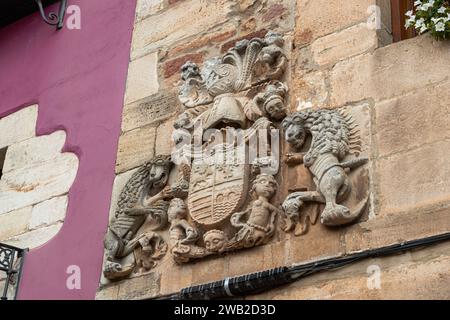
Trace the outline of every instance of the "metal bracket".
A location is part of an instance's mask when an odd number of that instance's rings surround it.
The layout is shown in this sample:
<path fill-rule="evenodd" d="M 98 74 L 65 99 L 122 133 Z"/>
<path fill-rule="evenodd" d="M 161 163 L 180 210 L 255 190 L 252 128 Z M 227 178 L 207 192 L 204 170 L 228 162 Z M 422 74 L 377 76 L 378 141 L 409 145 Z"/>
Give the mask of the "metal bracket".
<path fill-rule="evenodd" d="M 64 24 L 64 18 L 67 6 L 67 0 L 60 0 L 60 5 L 58 14 L 51 12 L 47 16 L 44 10 L 43 3 L 42 5 L 42 0 L 35 0 L 36 4 L 38 5 L 41 16 L 44 21 L 45 22 L 50 25 L 55 26 L 58 30 L 62 28 Z"/>

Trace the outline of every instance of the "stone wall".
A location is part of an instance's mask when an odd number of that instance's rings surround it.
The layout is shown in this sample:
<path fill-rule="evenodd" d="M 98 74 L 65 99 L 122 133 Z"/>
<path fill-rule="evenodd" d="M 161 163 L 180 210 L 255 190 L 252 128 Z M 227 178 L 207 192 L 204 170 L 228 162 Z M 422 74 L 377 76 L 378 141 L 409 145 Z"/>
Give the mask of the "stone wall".
<path fill-rule="evenodd" d="M 435 42 L 427 35 L 389 45 L 389 17 L 383 14 L 383 30 L 368 29 L 369 7 L 378 3 L 386 14 L 386 1 L 364 0 L 339 1 L 335 0 L 287 0 L 211 1 L 195 0 L 173 1 L 139 0 L 137 10 L 120 139 L 116 165 L 116 177 L 111 206 L 113 213 L 119 192 L 136 168 L 153 156 L 170 152 L 171 146 L 170 131 L 176 114 L 182 109 L 175 98 L 180 66 L 188 60 L 201 64 L 206 59 L 224 52 L 240 39 L 262 36 L 270 29 L 283 33 L 290 66 L 287 73 L 291 111 L 295 111 L 298 106 L 345 108 L 350 111 L 362 129 L 363 151 L 369 158 L 370 203 L 368 213 L 359 223 L 336 230 L 317 224 L 304 236 L 296 237 L 292 234 L 277 234 L 275 240 L 264 246 L 179 266 L 167 255 L 153 271 L 140 277 L 112 283 L 102 277 L 97 299 L 132 299 L 151 298 L 175 293 L 183 288 L 228 277 L 345 254 L 447 232 L 450 228 L 449 140 L 450 136 L 449 98 L 450 42 Z M 249 298 L 278 298 L 301 299 L 356 298 L 398 299 L 407 298 L 449 298 L 450 260 L 448 243 L 395 257 L 364 261 L 339 271 L 320 274 L 294 284 Z M 376 264 L 381 270 L 381 288 L 369 290 L 367 284 L 367 268 Z M 301 168 L 282 172 L 280 181 L 286 185 L 306 177 Z"/>
<path fill-rule="evenodd" d="M 68 192 L 75 178 L 78 168 L 78 159 L 73 153 L 60 153 L 66 139 L 65 131 L 57 131 L 49 135 L 36 136 L 35 132 L 38 113 L 38 105 L 33 105 L 0 119 L 0 242 L 24 249 L 33 249 L 45 244 L 59 232 L 65 219 L 68 202 Z M 12 277 L 7 296 L 10 299 L 14 298 L 17 281 L 17 277 Z M 2 272 L 0 276 L 0 290 L 3 290 L 7 276 Z"/>
<path fill-rule="evenodd" d="M 4 150 L 4 160 L 2 164 L 2 172 L 0 180 L 0 241 L 21 248 L 35 248 L 43 244 L 55 236 L 60 229 L 65 218 L 68 201 L 68 192 L 75 178 L 78 167 L 78 159 L 73 153 L 60 153 L 66 139 L 65 131 L 57 131 L 49 135 L 36 136 L 35 131 L 38 113 L 38 105 L 33 105 L 0 119 L 0 149 Z"/>

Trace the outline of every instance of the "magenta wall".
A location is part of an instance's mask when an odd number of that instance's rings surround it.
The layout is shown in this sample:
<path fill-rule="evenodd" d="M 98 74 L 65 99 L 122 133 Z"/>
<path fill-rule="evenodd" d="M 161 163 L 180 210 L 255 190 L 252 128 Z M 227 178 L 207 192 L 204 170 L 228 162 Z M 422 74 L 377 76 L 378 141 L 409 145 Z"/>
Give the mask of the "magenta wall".
<path fill-rule="evenodd" d="M 74 152 L 79 157 L 79 167 L 76 179 L 69 193 L 69 205 L 65 222 L 57 236 L 41 247 L 31 251 L 26 258 L 18 299 L 93 299 L 99 282 L 103 255 L 103 237 L 107 227 L 117 148 L 135 8 L 135 0 L 69 0 L 69 4 L 78 5 L 81 9 L 81 30 L 69 30 L 65 28 L 59 31 L 45 24 L 37 14 L 31 16 L 0 30 L 0 118 L 34 103 L 39 103 L 37 135 L 48 134 L 62 128 L 68 133 L 64 151 Z M 78 265 L 81 269 L 81 290 L 69 290 L 66 286 L 67 277 L 66 270 L 69 265 Z"/>

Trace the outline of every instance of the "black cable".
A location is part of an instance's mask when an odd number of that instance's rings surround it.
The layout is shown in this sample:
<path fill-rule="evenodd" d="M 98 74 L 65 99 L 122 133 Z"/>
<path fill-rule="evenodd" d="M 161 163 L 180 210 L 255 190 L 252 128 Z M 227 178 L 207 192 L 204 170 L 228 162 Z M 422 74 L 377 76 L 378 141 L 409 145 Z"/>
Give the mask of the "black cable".
<path fill-rule="evenodd" d="M 290 283 L 313 274 L 323 271 L 334 270 L 365 259 L 386 256 L 450 240 L 450 233 L 444 233 L 444 234 L 408 241 L 379 248 L 367 250 L 338 257 L 330 258 L 291 267 L 282 267 L 236 277 L 228 278 L 218 281 L 186 288 L 181 290 L 179 293 L 164 297 L 158 299 L 168 299 L 172 300 L 185 299 L 209 299 L 228 298 L 234 296 L 243 296 L 269 290 L 281 285 Z"/>

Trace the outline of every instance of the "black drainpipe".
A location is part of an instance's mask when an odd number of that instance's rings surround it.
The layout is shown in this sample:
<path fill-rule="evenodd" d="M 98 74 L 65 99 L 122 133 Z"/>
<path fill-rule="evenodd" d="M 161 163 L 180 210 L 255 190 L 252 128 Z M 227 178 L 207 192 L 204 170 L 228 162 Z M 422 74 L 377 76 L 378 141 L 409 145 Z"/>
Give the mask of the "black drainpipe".
<path fill-rule="evenodd" d="M 219 299 L 251 295 L 272 289 L 279 286 L 290 283 L 310 275 L 326 270 L 333 270 L 358 261 L 369 258 L 373 258 L 391 255 L 401 252 L 450 240 L 450 233 L 445 233 L 440 235 L 414 240 L 379 248 L 333 258 L 325 259 L 300 265 L 289 267 L 281 267 L 260 272 L 229 278 L 214 282 L 189 287 L 183 289 L 178 293 L 168 296 L 157 298 L 162 300 Z"/>

